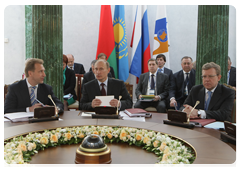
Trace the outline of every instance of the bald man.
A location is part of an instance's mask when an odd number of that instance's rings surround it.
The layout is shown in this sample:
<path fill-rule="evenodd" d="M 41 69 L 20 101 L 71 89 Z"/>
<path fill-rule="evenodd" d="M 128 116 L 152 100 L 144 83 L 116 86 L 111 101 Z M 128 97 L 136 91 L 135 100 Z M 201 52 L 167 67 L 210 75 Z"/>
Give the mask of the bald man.
<path fill-rule="evenodd" d="M 67 54 L 68 61 L 68 65 L 67 63 L 69 69 L 74 70 L 75 74 L 85 74 L 85 70 L 83 65 L 79 63 L 74 63 L 74 56 L 71 54 Z"/>

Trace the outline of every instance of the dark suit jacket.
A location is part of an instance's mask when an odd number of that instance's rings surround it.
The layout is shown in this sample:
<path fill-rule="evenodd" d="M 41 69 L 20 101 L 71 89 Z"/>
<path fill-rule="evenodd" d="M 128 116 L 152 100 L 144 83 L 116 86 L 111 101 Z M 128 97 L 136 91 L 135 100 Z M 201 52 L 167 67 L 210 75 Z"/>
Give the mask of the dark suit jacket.
<path fill-rule="evenodd" d="M 25 79 L 13 84 L 8 87 L 8 92 L 6 96 L 4 108 L 4 113 L 15 112 L 26 112 L 26 108 L 29 107 L 31 107 L 31 104 L 29 92 L 26 81 L 26 79 Z M 39 84 L 37 90 L 37 99 L 46 105 L 54 105 L 48 97 L 49 93 L 51 95 L 53 100 L 55 103 L 61 110 L 60 112 L 63 112 L 63 108 L 64 108 L 63 104 L 54 94 L 51 86 L 43 83 L 44 84 Z"/>
<path fill-rule="evenodd" d="M 161 100 L 165 100 L 168 96 L 169 88 L 169 80 L 167 75 L 162 73 L 157 72 L 156 83 L 157 91 L 156 95 L 160 95 L 161 99 Z M 148 86 L 149 78 L 149 72 L 148 72 L 140 75 L 139 82 L 135 91 L 135 93 L 138 100 L 139 95 L 146 95 Z"/>
<path fill-rule="evenodd" d="M 75 90 L 76 80 L 75 74 L 73 70 L 67 68 L 65 72 L 66 79 L 64 87 L 64 95 L 66 95 L 70 93 L 72 94 L 74 99 L 76 100 L 77 98 Z"/>
<path fill-rule="evenodd" d="M 83 65 L 79 63 L 74 63 L 74 68 L 75 74 L 85 74 L 85 70 Z"/>
<path fill-rule="evenodd" d="M 107 95 L 114 95 L 115 100 L 116 99 L 119 99 L 119 96 L 122 96 L 121 100 L 121 106 L 120 110 L 124 110 L 128 108 L 132 108 L 132 103 L 133 105 L 132 99 L 131 99 L 129 94 L 123 81 L 122 80 L 114 79 L 109 78 L 108 80 L 107 91 Z M 79 108 L 83 110 L 93 110 L 95 109 L 91 107 L 91 103 L 94 98 L 95 100 L 95 96 L 101 96 L 101 93 L 99 85 L 97 79 L 95 79 L 91 81 L 85 84 L 84 84 L 83 88 L 82 99 L 81 97 Z"/>
<path fill-rule="evenodd" d="M 82 92 L 84 84 L 90 81 L 95 79 L 95 76 L 93 72 L 91 71 L 88 72 L 84 74 L 82 83 L 81 90 Z M 109 71 L 108 76 L 108 78 L 112 78 L 112 75 Z"/>
<path fill-rule="evenodd" d="M 114 70 L 113 67 L 110 66 L 110 72 L 108 73 L 111 73 L 111 77 L 114 78 L 115 78 Z M 90 66 L 89 72 L 93 70 L 92 69 Z"/>
<path fill-rule="evenodd" d="M 169 94 L 169 98 L 175 97 L 176 101 L 178 101 L 183 100 L 182 103 L 184 102 L 184 75 L 183 70 L 181 70 L 173 74 L 173 83 L 170 88 Z M 188 87 L 188 88 L 189 93 L 191 89 L 195 84 L 195 71 L 193 68 L 190 73 Z"/>
<path fill-rule="evenodd" d="M 229 84 L 230 85 L 236 87 L 236 68 L 235 67 L 231 67 L 230 71 Z"/>
<path fill-rule="evenodd" d="M 173 74 L 172 70 L 165 67 L 164 68 L 164 74 L 167 74 L 169 78 L 169 85 L 170 87 L 173 81 Z"/>
<path fill-rule="evenodd" d="M 209 119 L 215 119 L 218 121 L 231 121 L 231 112 L 233 107 L 235 95 L 235 91 L 229 88 L 224 86 L 225 85 L 218 84 L 218 85 L 213 94 L 209 104 L 208 110 L 206 110 L 206 118 Z M 193 107 L 195 104 L 198 99 L 201 103 L 195 108 L 198 109 L 204 110 L 205 98 L 205 89 L 203 85 L 197 85 L 192 88 L 190 93 L 184 103 L 185 104 L 191 105 Z"/>

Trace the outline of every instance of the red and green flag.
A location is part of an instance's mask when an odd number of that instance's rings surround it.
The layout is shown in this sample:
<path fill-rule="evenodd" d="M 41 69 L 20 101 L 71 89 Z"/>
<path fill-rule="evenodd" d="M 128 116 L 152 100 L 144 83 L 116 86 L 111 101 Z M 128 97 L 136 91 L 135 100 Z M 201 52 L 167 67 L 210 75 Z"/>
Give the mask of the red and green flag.
<path fill-rule="evenodd" d="M 118 74 L 117 63 L 115 47 L 114 33 L 113 26 L 111 10 L 111 6 L 109 5 L 101 5 L 100 22 L 99 27 L 99 31 L 98 44 L 96 58 L 97 59 L 98 54 L 103 53 L 105 53 L 107 56 L 107 60 L 109 63 L 111 67 L 113 67 L 115 75 L 115 78 L 118 78 Z"/>

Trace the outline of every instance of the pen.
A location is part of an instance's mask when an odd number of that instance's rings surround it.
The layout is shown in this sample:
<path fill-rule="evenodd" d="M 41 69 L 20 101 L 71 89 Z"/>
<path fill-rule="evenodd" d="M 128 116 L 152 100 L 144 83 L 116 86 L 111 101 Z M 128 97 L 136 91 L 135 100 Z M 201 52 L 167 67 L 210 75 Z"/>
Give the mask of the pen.
<path fill-rule="evenodd" d="M 43 107 L 47 107 L 37 99 L 36 99 L 38 103 L 40 103 Z"/>
<path fill-rule="evenodd" d="M 175 103 L 174 104 L 175 110 L 177 110 L 177 107 Z"/>

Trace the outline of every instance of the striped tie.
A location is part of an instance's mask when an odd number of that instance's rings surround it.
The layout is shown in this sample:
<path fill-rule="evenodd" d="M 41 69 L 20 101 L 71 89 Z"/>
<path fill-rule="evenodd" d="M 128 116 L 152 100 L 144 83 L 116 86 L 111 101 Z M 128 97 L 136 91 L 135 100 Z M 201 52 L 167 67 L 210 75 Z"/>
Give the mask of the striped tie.
<path fill-rule="evenodd" d="M 31 92 L 30 97 L 31 103 L 32 105 L 36 104 L 37 100 L 36 102 L 35 97 L 36 99 L 34 91 L 36 87 L 37 86 L 31 86 Z"/>
<path fill-rule="evenodd" d="M 206 102 L 205 103 L 205 110 L 208 110 L 209 105 L 211 98 L 212 92 L 210 91 L 206 92 L 208 93 L 208 98 Z"/>

